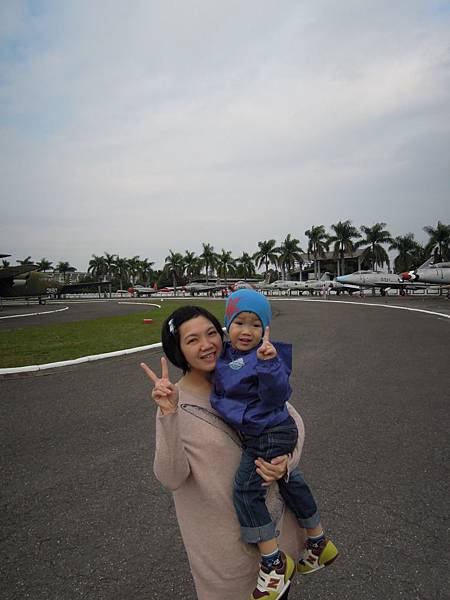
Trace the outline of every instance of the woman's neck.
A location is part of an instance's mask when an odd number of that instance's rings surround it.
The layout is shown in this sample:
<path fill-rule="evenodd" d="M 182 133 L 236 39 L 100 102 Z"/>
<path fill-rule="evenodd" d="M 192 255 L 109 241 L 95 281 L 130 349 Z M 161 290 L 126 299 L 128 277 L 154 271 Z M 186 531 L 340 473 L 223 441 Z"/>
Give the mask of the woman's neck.
<path fill-rule="evenodd" d="M 181 382 L 183 387 L 196 393 L 200 393 L 203 392 L 209 395 L 211 391 L 212 387 L 212 373 L 207 373 L 202 371 L 190 370 L 182 377 Z"/>

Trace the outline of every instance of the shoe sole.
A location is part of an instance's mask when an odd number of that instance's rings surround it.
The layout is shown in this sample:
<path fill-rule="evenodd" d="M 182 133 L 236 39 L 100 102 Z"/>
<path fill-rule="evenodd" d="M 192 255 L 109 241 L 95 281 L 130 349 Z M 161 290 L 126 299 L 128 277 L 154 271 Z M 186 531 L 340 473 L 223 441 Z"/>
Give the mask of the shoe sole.
<path fill-rule="evenodd" d="M 308 575 L 313 574 L 324 568 L 329 566 L 338 558 L 339 554 L 338 554 L 325 563 L 321 564 L 320 566 L 315 569 L 308 571 L 304 572 L 297 570 L 298 575 Z"/>
<path fill-rule="evenodd" d="M 285 593 L 289 588 L 291 584 L 292 580 L 292 579 L 288 581 L 278 597 L 279 599 L 283 597 Z"/>

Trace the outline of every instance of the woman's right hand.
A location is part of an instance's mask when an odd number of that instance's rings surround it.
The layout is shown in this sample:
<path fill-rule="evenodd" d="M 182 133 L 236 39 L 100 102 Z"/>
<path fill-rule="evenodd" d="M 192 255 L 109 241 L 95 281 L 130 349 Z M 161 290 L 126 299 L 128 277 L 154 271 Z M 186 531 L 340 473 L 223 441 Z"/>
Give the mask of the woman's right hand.
<path fill-rule="evenodd" d="M 140 366 L 145 372 L 148 378 L 153 382 L 154 386 L 151 394 L 153 399 L 159 407 L 163 415 L 176 412 L 178 404 L 178 390 L 176 386 L 170 382 L 169 377 L 167 360 L 163 357 L 161 357 L 161 377 L 158 377 L 145 363 L 141 363 Z"/>

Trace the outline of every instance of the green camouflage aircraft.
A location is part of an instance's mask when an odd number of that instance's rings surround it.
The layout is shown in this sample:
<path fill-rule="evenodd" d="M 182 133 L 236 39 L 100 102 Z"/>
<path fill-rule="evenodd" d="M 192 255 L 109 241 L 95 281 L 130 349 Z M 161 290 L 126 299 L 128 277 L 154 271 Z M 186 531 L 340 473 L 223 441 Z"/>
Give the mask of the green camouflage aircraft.
<path fill-rule="evenodd" d="M 26 264 L 16 266 L 0 267 L 0 298 L 19 298 L 28 299 L 37 298 L 40 304 L 45 304 L 47 297 L 59 297 L 65 293 L 75 293 L 89 287 L 98 288 L 101 286 L 109 285 L 109 282 L 78 283 L 72 284 L 62 283 L 56 279 L 50 274 L 37 271 L 38 266 L 33 264 Z M 0 254 L 0 259 L 11 255 L 5 254 Z"/>

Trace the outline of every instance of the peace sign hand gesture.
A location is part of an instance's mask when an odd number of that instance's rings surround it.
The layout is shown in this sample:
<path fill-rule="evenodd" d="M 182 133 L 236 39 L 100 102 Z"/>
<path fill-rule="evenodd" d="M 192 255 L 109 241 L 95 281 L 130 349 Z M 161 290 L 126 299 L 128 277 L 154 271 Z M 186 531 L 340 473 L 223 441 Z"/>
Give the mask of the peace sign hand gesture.
<path fill-rule="evenodd" d="M 275 347 L 271 343 L 269 339 L 270 334 L 270 330 L 269 326 L 267 326 L 264 333 L 262 345 L 258 348 L 257 353 L 257 358 L 261 360 L 268 360 L 277 357 L 277 351 Z"/>
<path fill-rule="evenodd" d="M 178 403 L 178 390 L 176 386 L 170 382 L 169 378 L 167 360 L 163 357 L 161 357 L 161 377 L 159 378 L 145 363 L 141 363 L 140 366 L 145 372 L 147 376 L 153 383 L 154 387 L 151 393 L 153 399 L 159 407 L 163 415 L 176 412 Z"/>

